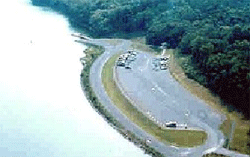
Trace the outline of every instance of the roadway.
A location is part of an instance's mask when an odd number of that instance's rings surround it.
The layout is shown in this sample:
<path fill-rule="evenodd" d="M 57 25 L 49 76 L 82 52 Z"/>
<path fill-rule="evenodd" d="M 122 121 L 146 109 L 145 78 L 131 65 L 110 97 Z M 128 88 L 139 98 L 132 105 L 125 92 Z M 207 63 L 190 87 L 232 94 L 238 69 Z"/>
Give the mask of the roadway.
<path fill-rule="evenodd" d="M 168 146 L 159 141 L 149 134 L 136 125 L 127 118 L 112 102 L 106 93 L 102 83 L 101 75 L 102 69 L 107 60 L 113 55 L 122 50 L 126 51 L 127 49 L 131 44 L 131 42 L 126 40 L 122 40 L 120 44 L 115 46 L 106 42 L 102 40 L 94 40 L 90 41 L 83 41 L 85 42 L 103 46 L 105 48 L 105 52 L 99 57 L 96 60 L 93 64 L 90 71 L 90 83 L 93 89 L 100 101 L 111 114 L 124 126 L 126 130 L 128 130 L 132 132 L 137 136 L 144 140 L 150 139 L 151 140 L 150 145 L 166 156 L 169 157 L 183 156 L 179 153 L 188 151 L 189 149 L 184 148 L 182 149 L 176 147 L 170 146 Z"/>
<path fill-rule="evenodd" d="M 171 76 L 168 71 L 156 71 L 152 70 L 151 63 L 153 56 L 142 52 L 131 65 L 132 69 L 117 68 L 117 77 L 124 93 L 130 98 L 131 98 L 140 111 L 141 109 L 145 114 L 149 113 L 155 117 L 158 121 L 175 120 L 184 124 L 185 120 L 185 113 L 188 113 L 188 122 L 189 126 L 194 126 L 205 130 L 208 134 L 208 139 L 204 145 L 193 148 L 180 148 L 163 144 L 129 120 L 112 102 L 106 93 L 102 83 L 101 74 L 103 66 L 110 57 L 118 52 L 123 51 L 125 52 L 131 44 L 131 42 L 127 40 L 123 40 L 117 45 L 110 44 L 105 40 L 93 40 L 89 41 L 83 41 L 85 42 L 103 46 L 105 48 L 105 52 L 99 57 L 96 60 L 93 64 L 90 71 L 90 83 L 94 91 L 101 102 L 112 115 L 128 130 L 132 131 L 137 136 L 145 140 L 150 139 L 151 141 L 150 145 L 166 156 L 170 157 L 183 156 L 187 156 L 198 157 L 205 153 L 208 153 L 216 150 L 221 147 L 224 139 L 222 134 L 218 129 L 218 125 L 222 122 L 223 118 L 220 114 L 215 113 L 212 109 L 203 102 L 193 96 L 179 85 Z"/>

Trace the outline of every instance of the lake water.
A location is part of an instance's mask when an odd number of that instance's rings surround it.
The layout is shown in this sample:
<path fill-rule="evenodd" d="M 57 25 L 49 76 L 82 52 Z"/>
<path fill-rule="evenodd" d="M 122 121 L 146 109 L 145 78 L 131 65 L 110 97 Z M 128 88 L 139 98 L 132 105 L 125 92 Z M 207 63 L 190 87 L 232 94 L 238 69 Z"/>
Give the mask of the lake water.
<path fill-rule="evenodd" d="M 94 111 L 86 99 L 80 87 L 80 74 L 82 67 L 78 59 L 83 55 L 84 46 L 74 42 L 74 38 L 69 35 L 73 32 L 66 18 L 54 12 L 31 6 L 27 0 L 7 0 L 0 2 L 0 18 L 1 22 L 0 37 L 0 136 L 0 156 L 8 157 L 13 156 L 28 156 L 61 157 L 65 156 L 80 157 L 134 157 L 147 156 L 138 148 L 126 140 L 115 130 L 106 123 L 100 115 Z"/>

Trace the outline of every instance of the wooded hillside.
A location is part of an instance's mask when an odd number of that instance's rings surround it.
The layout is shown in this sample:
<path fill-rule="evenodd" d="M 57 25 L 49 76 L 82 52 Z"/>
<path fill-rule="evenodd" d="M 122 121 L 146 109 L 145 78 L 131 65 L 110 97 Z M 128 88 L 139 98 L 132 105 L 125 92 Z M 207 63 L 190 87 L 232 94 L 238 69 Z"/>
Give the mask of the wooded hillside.
<path fill-rule="evenodd" d="M 243 113 L 246 118 L 250 118 L 250 112 L 249 108 L 250 102 L 250 56 L 249 52 L 250 48 L 250 0 L 151 0 L 32 0 L 34 5 L 44 5 L 49 6 L 69 17 L 69 19 L 73 25 L 87 30 L 90 35 L 94 37 L 102 37 L 113 36 L 118 33 L 138 33 L 146 36 L 147 44 L 154 45 L 161 45 L 161 43 L 166 42 L 169 48 L 177 48 L 180 50 L 176 56 L 182 58 L 182 65 L 187 75 L 191 78 L 199 82 L 221 97 L 226 105 L 232 110 L 237 110 Z"/>

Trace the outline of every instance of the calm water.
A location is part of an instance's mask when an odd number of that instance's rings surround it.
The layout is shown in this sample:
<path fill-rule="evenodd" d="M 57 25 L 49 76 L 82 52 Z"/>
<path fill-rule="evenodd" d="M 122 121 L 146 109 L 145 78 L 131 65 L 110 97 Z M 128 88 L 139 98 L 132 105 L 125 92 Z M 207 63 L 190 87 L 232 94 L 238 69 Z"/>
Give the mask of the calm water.
<path fill-rule="evenodd" d="M 51 156 L 94 157 L 133 157 L 145 156 L 141 150 L 126 140 L 106 123 L 90 106 L 82 92 L 79 81 L 81 66 L 79 59 L 83 54 L 84 46 L 73 42 L 73 37 L 69 36 L 72 32 L 66 18 L 53 12 L 44 10 L 30 5 L 27 0 L 8 0 L 0 2 L 0 18 L 1 22 L 0 37 L 0 130 L 0 156 L 8 157 L 11 156 L 43 156 L 47 157 Z"/>

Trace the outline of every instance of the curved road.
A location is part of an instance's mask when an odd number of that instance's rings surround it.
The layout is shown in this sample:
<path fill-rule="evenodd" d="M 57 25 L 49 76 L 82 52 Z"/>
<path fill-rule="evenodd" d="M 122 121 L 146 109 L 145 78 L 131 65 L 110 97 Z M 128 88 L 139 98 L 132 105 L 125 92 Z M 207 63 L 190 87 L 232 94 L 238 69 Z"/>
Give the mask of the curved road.
<path fill-rule="evenodd" d="M 191 112 L 189 118 L 189 123 L 194 126 L 197 126 L 207 131 L 209 136 L 207 141 L 205 145 L 194 148 L 179 148 L 172 146 L 168 146 L 160 142 L 137 126 L 133 123 L 124 115 L 115 106 L 107 95 L 104 88 L 102 84 L 101 74 L 103 66 L 110 57 L 116 53 L 120 51 L 126 51 L 131 44 L 131 42 L 126 40 L 121 40 L 120 44 L 113 46 L 115 45 L 110 44 L 104 40 L 92 40 L 88 42 L 103 46 L 105 48 L 105 52 L 98 58 L 96 60 L 93 64 L 90 71 L 90 82 L 93 89 L 97 96 L 101 102 L 106 108 L 126 129 L 131 131 L 143 139 L 151 139 L 150 145 L 166 156 L 170 157 L 183 156 L 187 156 L 198 157 L 205 153 L 210 152 L 215 150 L 222 145 L 223 136 L 218 130 L 217 124 L 219 124 L 221 120 L 217 113 L 211 116 L 216 119 L 211 119 L 212 121 L 208 118 L 208 123 L 206 123 L 206 119 L 210 116 L 210 108 L 208 114 L 206 111 L 207 108 L 202 108 L 202 111 L 198 114 L 200 102 L 198 99 L 188 100 L 191 98 L 184 98 L 176 93 L 176 96 L 173 102 L 178 100 L 178 103 L 183 103 L 180 101 L 190 101 L 195 104 L 198 109 L 197 113 Z M 159 78 L 158 74 L 160 75 L 164 72 L 155 73 L 150 70 L 149 59 L 153 57 L 147 54 L 143 54 L 139 57 L 145 58 L 141 60 L 137 59 L 140 63 L 132 63 L 137 65 L 137 70 L 132 69 L 133 72 L 129 71 L 122 71 L 126 69 L 118 69 L 119 79 L 123 84 L 120 84 L 124 87 L 128 87 L 126 91 L 131 98 L 134 88 L 131 88 L 131 85 L 124 84 L 122 78 L 127 75 L 131 76 L 131 79 L 139 78 L 146 82 L 142 86 L 142 91 L 138 92 L 136 99 L 140 99 L 142 94 L 148 93 L 152 96 L 148 91 L 148 87 L 152 87 L 156 88 L 155 92 L 163 92 L 157 95 L 166 95 L 167 91 L 166 87 L 162 87 L 162 83 L 158 82 L 154 82 Z M 169 74 L 165 72 L 166 76 L 168 80 L 176 90 L 176 92 L 182 92 L 183 88 L 179 85 L 175 81 Z M 177 107 L 173 113 L 179 113 L 180 121 L 183 114 L 185 108 Z M 159 120 L 162 116 L 162 120 L 167 120 L 163 113 L 158 115 Z M 167 99 L 165 96 L 163 101 L 159 98 L 158 102 L 163 102 Z M 170 92 L 168 93 L 174 93 L 172 87 Z M 145 75 L 141 75 L 144 73 L 141 71 L 145 71 Z M 159 112 L 156 109 L 155 113 Z M 197 114 L 200 116 L 197 119 Z M 150 76 L 144 76 L 148 74 Z M 215 121 L 219 119 L 219 122 Z M 186 95 L 191 97 L 191 95 Z M 140 109 L 144 108 L 138 107 Z M 203 120 L 200 118 L 203 117 Z M 145 84 L 145 88 L 143 87 Z"/>

